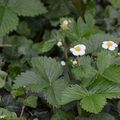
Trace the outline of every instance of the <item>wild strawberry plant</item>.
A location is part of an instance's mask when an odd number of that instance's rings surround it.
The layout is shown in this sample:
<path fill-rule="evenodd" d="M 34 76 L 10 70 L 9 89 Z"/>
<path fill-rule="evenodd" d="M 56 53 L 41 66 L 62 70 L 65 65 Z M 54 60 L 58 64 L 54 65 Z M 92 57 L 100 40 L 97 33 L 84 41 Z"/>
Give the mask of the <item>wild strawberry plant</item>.
<path fill-rule="evenodd" d="M 69 0 L 71 1 L 63 0 L 59 1 L 51 0 L 46 1 L 34 0 L 0 0 L 0 22 L 1 52 L 0 59 L 1 57 L 0 86 L 1 90 L 0 113 L 0 119 L 11 120 L 29 120 L 27 119 L 36 120 L 89 120 L 119 120 L 120 102 L 119 103 L 120 93 L 120 59 L 119 46 L 120 42 L 119 27 L 119 12 L 120 4 L 119 0 L 100 1 L 86 0 Z"/>

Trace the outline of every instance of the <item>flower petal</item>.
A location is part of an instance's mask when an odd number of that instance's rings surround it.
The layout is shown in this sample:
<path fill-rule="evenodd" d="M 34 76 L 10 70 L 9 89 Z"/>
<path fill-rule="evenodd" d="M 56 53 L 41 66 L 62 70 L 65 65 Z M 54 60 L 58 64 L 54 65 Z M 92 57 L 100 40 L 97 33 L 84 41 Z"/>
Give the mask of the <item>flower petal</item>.
<path fill-rule="evenodd" d="M 76 50 L 74 48 L 70 48 L 71 53 L 72 52 Z"/>
<path fill-rule="evenodd" d="M 65 61 L 61 61 L 61 65 L 64 66 L 66 65 Z"/>
<path fill-rule="evenodd" d="M 108 49 L 112 51 L 115 50 L 115 47 L 113 46 L 109 47 Z"/>
<path fill-rule="evenodd" d="M 64 20 L 63 23 L 64 24 L 68 24 L 68 20 Z"/>
<path fill-rule="evenodd" d="M 79 47 L 80 47 L 80 44 L 79 44 L 75 46 L 74 47 L 74 48 Z"/>
<path fill-rule="evenodd" d="M 113 45 L 114 47 L 118 47 L 118 46 L 115 42 Z"/>
<path fill-rule="evenodd" d="M 81 53 L 74 50 L 72 53 L 74 56 L 79 56 L 80 54 Z"/>
<path fill-rule="evenodd" d="M 87 47 L 83 44 L 80 44 L 80 48 L 83 50 L 87 49 L 85 48 Z"/>
<path fill-rule="evenodd" d="M 103 41 L 103 44 L 105 44 L 109 41 Z"/>
<path fill-rule="evenodd" d="M 108 49 L 108 47 L 107 42 L 102 44 L 102 48 L 107 49 Z"/>
<path fill-rule="evenodd" d="M 80 56 L 83 56 L 85 54 L 85 50 L 81 50 L 79 53 Z"/>

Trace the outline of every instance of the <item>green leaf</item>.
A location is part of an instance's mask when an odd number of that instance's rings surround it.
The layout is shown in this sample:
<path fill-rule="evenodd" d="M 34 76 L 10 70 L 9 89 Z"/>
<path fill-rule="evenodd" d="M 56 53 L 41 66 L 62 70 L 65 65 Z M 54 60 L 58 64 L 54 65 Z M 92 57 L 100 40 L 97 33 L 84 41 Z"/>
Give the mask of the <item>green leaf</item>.
<path fill-rule="evenodd" d="M 23 73 L 17 77 L 16 77 L 15 83 L 13 87 L 14 87 L 14 89 L 16 89 L 21 87 L 23 87 L 31 84 L 34 84 L 39 82 L 41 83 L 42 81 L 43 85 L 41 86 L 43 89 L 44 85 L 46 82 L 42 80 L 42 78 L 39 76 L 35 72 L 32 72 L 32 71 L 27 71 L 27 72 Z M 42 87 L 43 86 L 43 87 Z"/>
<path fill-rule="evenodd" d="M 107 21 L 111 21 L 111 19 L 114 19 L 114 18 L 119 18 L 119 15 L 118 14 L 119 14 L 118 10 L 115 8 L 111 6 L 108 6 L 106 7 L 104 15 L 105 14 L 105 17 L 107 17 L 107 18 L 105 18 L 105 19 L 107 23 L 106 24 L 107 24 L 107 26 L 106 25 L 107 29 L 109 28 L 110 29 L 109 27 L 113 27 L 113 25 L 110 24 L 109 22 L 107 22 Z M 108 26 L 108 27 L 107 26 Z"/>
<path fill-rule="evenodd" d="M 89 13 L 85 14 L 85 15 L 84 19 L 85 17 L 84 21 L 83 18 L 79 17 L 77 21 L 77 22 L 72 19 L 71 18 L 71 23 L 69 25 L 68 29 L 65 31 L 63 31 L 63 34 L 69 38 L 70 42 L 75 44 L 77 42 L 85 41 L 82 39 L 89 39 L 90 36 L 95 34 L 98 33 L 103 33 L 96 27 L 95 26 L 95 21 L 93 15 L 92 15 Z"/>
<path fill-rule="evenodd" d="M 80 65 L 91 65 L 92 61 L 92 58 L 88 56 L 82 56 L 77 59 L 80 61 Z"/>
<path fill-rule="evenodd" d="M 18 101 L 14 100 L 16 99 L 14 98 L 10 95 L 4 95 L 1 100 L 0 102 L 1 106 L 5 108 L 10 111 L 18 112 L 21 108 L 20 104 L 16 102 Z"/>
<path fill-rule="evenodd" d="M 4 36 L 4 35 L 9 33 L 11 31 L 16 30 L 18 23 L 18 18 L 16 14 L 6 7 L 6 8 L 0 6 L 0 37 Z"/>
<path fill-rule="evenodd" d="M 83 118 L 79 117 L 74 120 L 116 120 L 113 116 L 107 113 L 100 113 L 96 115 L 92 115 L 88 118 Z"/>
<path fill-rule="evenodd" d="M 120 114 L 120 99 L 117 104 L 117 110 Z"/>
<path fill-rule="evenodd" d="M 21 74 L 21 75 L 16 78 L 14 86 L 15 89 L 21 87 L 25 87 L 30 90 L 34 92 L 43 92 L 44 95 L 48 102 L 54 106 L 58 107 L 59 104 L 61 100 L 61 94 L 66 85 L 66 83 L 63 77 L 62 78 L 62 74 L 63 72 L 62 67 L 55 59 L 44 57 L 34 57 L 31 62 L 34 70 L 33 71 L 29 71 Z"/>
<path fill-rule="evenodd" d="M 46 81 L 50 84 L 56 80 L 62 75 L 63 71 L 61 66 L 60 63 L 56 62 L 56 60 L 51 58 L 43 57 L 36 57 L 34 58 L 33 58 L 31 62 L 32 62 L 32 65 L 35 71 Z"/>
<path fill-rule="evenodd" d="M 87 28 L 87 26 L 84 21 L 80 16 L 77 21 L 77 30 L 81 33 L 79 34 L 83 34 Z"/>
<path fill-rule="evenodd" d="M 95 20 L 93 15 L 88 12 L 85 14 L 85 19 L 86 23 L 88 26 L 88 27 L 92 28 L 95 24 Z"/>
<path fill-rule="evenodd" d="M 96 113 L 100 112 L 106 103 L 106 100 L 104 96 L 97 94 L 96 95 L 92 95 L 84 97 L 81 101 L 81 107 L 85 110 L 89 112 Z"/>
<path fill-rule="evenodd" d="M 94 26 L 95 25 L 95 21 L 93 15 L 89 14 L 91 13 L 86 13 L 85 16 L 85 23 L 84 20 L 81 18 L 79 18 L 77 22 L 77 28 L 79 35 L 79 36 L 87 38 L 91 35 L 97 33 L 99 33 L 101 31 Z"/>
<path fill-rule="evenodd" d="M 110 98 L 116 98 L 120 97 L 120 91 L 119 93 L 120 89 L 119 87 L 116 83 L 112 83 L 114 82 L 108 80 L 101 76 L 99 76 L 93 81 L 95 82 L 92 82 L 91 86 L 90 84 L 88 88 L 90 92 L 94 93 L 98 93 L 102 95 L 106 98 L 112 99 Z"/>
<path fill-rule="evenodd" d="M 102 75 L 104 77 L 107 79 L 116 83 L 120 83 L 120 66 L 114 65 L 111 66 L 104 71 Z"/>
<path fill-rule="evenodd" d="M 24 101 L 24 104 L 27 106 L 34 108 L 36 108 L 37 104 L 37 96 L 31 96 L 27 97 Z"/>
<path fill-rule="evenodd" d="M 120 1 L 118 0 L 109 0 L 112 4 L 114 7 L 119 8 L 120 8 Z"/>
<path fill-rule="evenodd" d="M 33 16 L 46 13 L 47 11 L 43 4 L 40 0 L 18 0 L 20 1 L 16 0 L 9 0 L 8 5 L 13 12 L 14 10 L 14 12 L 18 14 L 16 15 L 29 16 Z"/>
<path fill-rule="evenodd" d="M 22 88 L 18 88 L 18 89 L 11 91 L 12 96 L 17 97 L 23 95 L 24 95 L 24 89 Z"/>
<path fill-rule="evenodd" d="M 5 36 L 4 43 L 12 45 L 9 47 L 7 47 L 3 49 L 4 54 L 8 59 L 9 57 L 11 61 L 11 57 L 12 51 L 16 52 L 13 54 L 16 54 L 15 57 L 22 56 L 20 55 L 25 55 L 24 58 L 23 58 L 22 58 L 24 62 L 25 60 L 26 59 L 23 59 L 28 56 L 30 57 L 34 56 L 32 55 L 35 54 L 33 50 L 31 49 L 33 42 L 32 40 L 25 38 L 27 37 L 21 36 L 14 36 L 16 35 L 9 37 L 7 36 L 6 38 Z M 22 63 L 22 60 L 20 59 L 18 60 L 16 60 L 17 66 L 19 65 L 17 64 L 21 61 Z M 19 66 L 20 68 L 21 66 L 22 65 Z M 14 61 L 13 63 L 15 64 Z M 25 58 L 27 59 L 29 58 Z M 10 66 L 12 66 L 11 64 Z"/>
<path fill-rule="evenodd" d="M 46 84 L 47 86 L 45 90 L 44 89 L 44 94 L 48 102 L 54 106 L 60 105 L 59 104 L 60 98 L 62 90 L 63 90 L 66 85 L 65 80 L 64 82 L 63 78 L 58 78 L 62 75 L 63 71 L 61 66 L 60 63 L 56 62 L 56 60 L 51 58 L 43 57 L 37 57 L 32 59 L 32 63 L 33 67 L 35 70 L 41 77 L 45 82 L 46 80 Z"/>
<path fill-rule="evenodd" d="M 77 79 L 80 79 L 82 82 L 82 79 L 91 79 L 92 78 L 96 75 L 96 71 L 95 70 L 92 66 L 88 65 L 79 65 L 81 66 L 74 67 L 72 70 L 72 71 Z"/>
<path fill-rule="evenodd" d="M 91 120 L 116 120 L 114 119 L 116 118 L 111 115 L 107 113 L 100 113 L 96 115 L 92 115 L 90 116 Z"/>
<path fill-rule="evenodd" d="M 88 89 L 80 87 L 82 86 L 76 85 L 72 85 L 71 87 L 67 87 L 63 92 L 62 96 L 62 100 L 61 104 L 66 104 L 73 101 L 77 100 L 81 100 L 81 103 L 80 103 L 83 109 L 89 112 L 96 113 L 100 112 L 106 103 L 106 99 L 108 98 L 110 99 L 115 98 L 119 98 L 120 96 L 120 89 L 118 85 L 100 76 L 97 76 L 99 77 L 95 79 L 89 87 L 87 87 Z"/>
<path fill-rule="evenodd" d="M 5 77 L 7 76 L 7 73 L 1 70 L 0 71 L 0 77 L 4 78 Z"/>
<path fill-rule="evenodd" d="M 0 117 L 1 115 L 4 119 L 5 117 L 5 120 L 8 120 L 13 119 L 17 120 L 17 116 L 16 113 L 8 111 L 7 109 L 1 108 L 0 109 Z"/>
<path fill-rule="evenodd" d="M 28 36 L 30 36 L 31 32 L 31 30 L 27 22 L 23 21 L 21 22 L 20 22 L 18 27 L 17 28 L 16 32 L 21 35 Z"/>
<path fill-rule="evenodd" d="M 113 86 L 108 87 L 110 88 L 106 87 L 106 89 L 102 90 L 101 90 L 100 94 L 101 94 L 107 98 L 110 99 L 116 98 L 120 98 L 120 91 L 119 93 L 120 89 L 118 85 L 118 87 L 113 85 Z"/>
<path fill-rule="evenodd" d="M 73 114 L 59 110 L 60 111 L 55 112 L 52 117 L 51 120 L 74 120 L 75 118 L 73 115 Z"/>
<path fill-rule="evenodd" d="M 4 87 L 5 83 L 5 79 L 4 81 L 0 76 L 0 88 Z"/>
<path fill-rule="evenodd" d="M 53 39 L 54 40 L 47 40 L 46 42 L 46 40 L 39 43 L 37 43 L 33 45 L 33 49 L 39 53 L 44 53 L 49 51 L 53 48 L 56 43 L 57 42 Z"/>
<path fill-rule="evenodd" d="M 19 18 L 18 20 L 18 15 L 27 16 L 33 16 L 41 14 L 46 13 L 47 10 L 46 9 L 43 5 L 39 0 L 6 0 L 8 1 L 4 0 L 4 1 L 2 0 L 0 3 L 0 37 L 2 37 L 10 32 L 14 30 L 16 30 L 16 28 L 18 24 Z"/>
<path fill-rule="evenodd" d="M 64 104 L 77 100 L 79 100 L 87 95 L 87 90 L 86 89 L 81 87 L 82 86 L 77 85 L 73 85 L 69 87 L 68 87 L 63 91 L 62 98 L 62 104 Z"/>
<path fill-rule="evenodd" d="M 105 70 L 105 69 L 109 67 L 112 63 L 114 59 L 114 58 L 110 53 L 103 51 L 98 54 L 97 62 L 97 66 L 98 70 L 100 73 L 101 75 Z"/>
<path fill-rule="evenodd" d="M 77 100 L 81 100 L 81 103 L 80 103 L 83 109 L 89 112 L 96 113 L 100 112 L 106 103 L 106 98 L 100 94 L 99 94 L 92 92 L 87 91 L 85 88 L 82 88 L 78 85 L 73 85 L 73 86 L 66 88 L 62 95 L 62 104 L 64 104 Z"/>
<path fill-rule="evenodd" d="M 56 20 L 60 18 L 61 17 L 66 16 L 70 14 L 70 10 L 68 6 L 71 5 L 69 1 L 67 1 L 61 0 L 56 2 L 55 0 L 51 0 L 53 1 L 49 1 L 48 11 L 49 11 L 47 15 L 45 16 L 49 19 L 53 19 Z M 59 7 L 59 11 L 58 13 L 58 9 Z M 52 21 L 53 25 L 54 25 L 54 24 Z M 56 26 L 56 23 L 55 24 Z"/>
<path fill-rule="evenodd" d="M 62 79 L 58 79 L 57 81 L 53 82 L 53 84 L 47 88 L 44 92 L 46 98 L 50 105 L 51 104 L 54 106 L 60 105 L 61 101 L 61 97 L 62 93 L 66 86 L 66 84 L 64 80 Z"/>
<path fill-rule="evenodd" d="M 118 44 L 120 40 L 120 38 L 109 34 L 105 34 L 101 33 L 103 34 L 95 34 L 90 36 L 89 40 L 88 40 L 84 42 L 83 40 L 83 42 L 86 46 L 87 50 L 86 48 L 86 53 L 95 53 L 101 50 L 102 48 L 103 50 L 102 46 L 102 42 L 104 41 L 108 41 L 109 40 L 113 41 Z"/>

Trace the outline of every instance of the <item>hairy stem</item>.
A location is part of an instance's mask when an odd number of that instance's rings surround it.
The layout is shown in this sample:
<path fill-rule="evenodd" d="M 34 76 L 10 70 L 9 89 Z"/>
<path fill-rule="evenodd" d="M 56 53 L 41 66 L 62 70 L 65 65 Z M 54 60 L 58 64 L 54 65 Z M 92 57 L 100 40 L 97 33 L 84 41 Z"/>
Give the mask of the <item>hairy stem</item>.
<path fill-rule="evenodd" d="M 25 106 L 23 105 L 20 115 L 20 119 L 22 117 L 25 109 Z"/>

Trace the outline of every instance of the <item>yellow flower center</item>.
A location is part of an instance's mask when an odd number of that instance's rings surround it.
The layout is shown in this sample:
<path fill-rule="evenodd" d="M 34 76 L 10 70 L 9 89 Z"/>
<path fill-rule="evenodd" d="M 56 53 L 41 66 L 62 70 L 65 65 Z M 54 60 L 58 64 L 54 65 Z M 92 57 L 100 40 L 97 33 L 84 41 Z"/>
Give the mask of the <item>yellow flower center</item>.
<path fill-rule="evenodd" d="M 112 43 L 114 42 L 110 41 L 108 42 L 107 43 L 108 47 L 110 47 L 114 44 Z"/>
<path fill-rule="evenodd" d="M 82 49 L 78 46 L 79 47 L 75 47 L 75 50 L 78 52 Z"/>
<path fill-rule="evenodd" d="M 63 23 L 61 26 L 62 29 L 64 30 L 68 28 L 68 24 Z"/>

